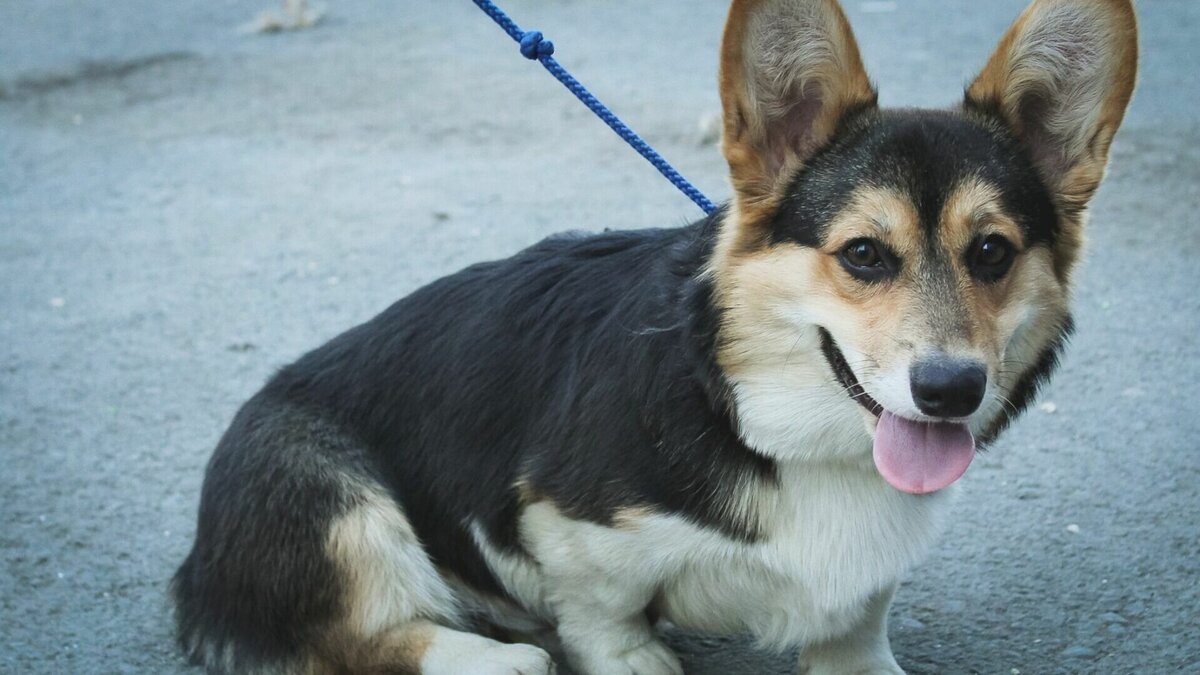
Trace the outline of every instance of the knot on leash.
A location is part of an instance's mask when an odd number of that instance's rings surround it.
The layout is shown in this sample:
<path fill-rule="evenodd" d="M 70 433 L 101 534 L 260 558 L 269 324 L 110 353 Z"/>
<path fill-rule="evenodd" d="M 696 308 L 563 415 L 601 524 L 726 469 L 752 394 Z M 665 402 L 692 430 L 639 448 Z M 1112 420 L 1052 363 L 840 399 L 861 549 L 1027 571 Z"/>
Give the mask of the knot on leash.
<path fill-rule="evenodd" d="M 531 60 L 538 60 L 542 58 L 551 56 L 554 52 L 554 46 L 552 41 L 544 38 L 541 32 L 537 30 L 525 32 L 520 39 L 520 50 L 523 56 Z"/>
<path fill-rule="evenodd" d="M 696 204 L 707 213 L 712 213 L 718 208 L 640 137 L 626 125 L 553 58 L 554 45 L 538 31 L 525 31 L 491 0 L 473 0 L 474 4 L 484 12 L 513 40 L 519 42 L 521 54 L 528 59 L 537 61 L 554 77 L 638 153 L 649 162 L 666 178 Z"/>

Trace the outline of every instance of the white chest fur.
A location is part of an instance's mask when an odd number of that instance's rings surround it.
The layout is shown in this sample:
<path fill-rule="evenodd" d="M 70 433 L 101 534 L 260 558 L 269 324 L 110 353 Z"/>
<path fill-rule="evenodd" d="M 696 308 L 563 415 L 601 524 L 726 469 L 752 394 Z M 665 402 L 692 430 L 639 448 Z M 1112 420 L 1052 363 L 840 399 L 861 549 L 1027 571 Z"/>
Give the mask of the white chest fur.
<path fill-rule="evenodd" d="M 893 585 L 924 555 L 936 535 L 942 508 L 949 500 L 947 493 L 919 497 L 896 492 L 874 472 L 842 465 L 783 466 L 773 512 L 766 514 L 764 540 L 751 544 L 737 543 L 676 521 L 676 535 L 669 538 L 686 561 L 666 583 L 662 596 L 664 614 L 678 624 L 722 632 L 748 630 L 767 645 L 788 646 L 824 639 L 846 631 L 861 615 L 870 596 Z"/>
<path fill-rule="evenodd" d="M 547 502 L 531 505 L 522 516 L 522 535 L 540 566 L 534 567 L 502 555 L 475 536 L 502 582 L 524 605 L 542 615 L 561 603 L 602 604 L 617 612 L 626 601 L 634 612 L 653 601 L 664 617 L 677 624 L 715 633 L 751 632 L 765 645 L 790 646 L 825 639 L 846 632 L 861 616 L 870 596 L 896 583 L 925 552 L 937 533 L 940 512 L 950 499 L 947 493 L 922 496 L 905 495 L 889 487 L 872 469 L 840 464 L 782 465 L 778 489 L 769 489 L 747 501 L 760 503 L 765 536 L 756 543 L 739 542 L 676 515 L 647 512 L 627 515 L 616 529 L 566 518 Z"/>

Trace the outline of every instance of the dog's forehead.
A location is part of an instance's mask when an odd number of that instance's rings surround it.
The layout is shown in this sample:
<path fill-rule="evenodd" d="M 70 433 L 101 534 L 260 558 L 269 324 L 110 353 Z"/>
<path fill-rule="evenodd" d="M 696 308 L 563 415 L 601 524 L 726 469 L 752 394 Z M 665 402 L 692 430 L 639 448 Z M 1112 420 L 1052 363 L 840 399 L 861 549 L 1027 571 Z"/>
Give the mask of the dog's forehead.
<path fill-rule="evenodd" d="M 813 158 L 794 178 L 777 214 L 774 231 L 777 239 L 794 241 L 809 246 L 822 246 L 830 222 L 864 190 L 881 190 L 910 201 L 921 227 L 931 237 L 941 225 L 948 201 L 965 194 L 988 195 L 1022 228 L 1027 245 L 1052 240 L 1057 222 L 1049 194 L 1016 142 L 994 123 L 956 111 L 898 110 L 869 112 L 847 123 L 831 146 Z M 964 191 L 968 185 L 985 188 Z"/>

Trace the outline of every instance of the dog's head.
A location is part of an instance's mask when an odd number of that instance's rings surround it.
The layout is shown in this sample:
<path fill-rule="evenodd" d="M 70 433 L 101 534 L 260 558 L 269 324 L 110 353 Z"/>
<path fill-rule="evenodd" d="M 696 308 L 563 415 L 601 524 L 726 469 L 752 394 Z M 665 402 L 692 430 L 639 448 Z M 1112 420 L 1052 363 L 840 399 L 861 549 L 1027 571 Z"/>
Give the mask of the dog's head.
<path fill-rule="evenodd" d="M 973 437 L 989 439 L 1026 404 L 1051 367 L 1070 326 L 1070 278 L 1082 245 L 1086 206 L 1103 178 L 1109 150 L 1133 90 L 1137 60 L 1136 23 L 1130 0 L 1036 0 L 1010 29 L 957 108 L 943 111 L 879 109 L 846 18 L 835 0 L 734 0 L 722 45 L 720 83 L 724 112 L 724 147 L 735 192 L 709 269 L 721 318 L 718 360 L 730 382 L 741 436 L 753 447 L 771 456 L 831 459 L 861 457 L 873 439 L 875 465 L 895 487 L 915 493 L 940 489 L 960 476 L 974 451 Z"/>

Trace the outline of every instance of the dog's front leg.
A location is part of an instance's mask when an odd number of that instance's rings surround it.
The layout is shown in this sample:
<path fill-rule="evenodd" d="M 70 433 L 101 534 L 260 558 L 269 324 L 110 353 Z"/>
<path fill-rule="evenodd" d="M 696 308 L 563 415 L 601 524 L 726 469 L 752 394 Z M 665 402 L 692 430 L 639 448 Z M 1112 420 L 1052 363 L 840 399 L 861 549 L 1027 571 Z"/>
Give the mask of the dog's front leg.
<path fill-rule="evenodd" d="M 572 593 L 558 605 L 558 631 L 573 666 L 586 675 L 684 675 L 678 657 L 658 638 L 645 613 L 644 603 L 626 593 L 629 589 L 594 582 L 582 593 Z M 595 591 L 606 596 L 602 598 Z"/>
<path fill-rule="evenodd" d="M 825 642 L 808 645 L 801 652 L 799 671 L 800 675 L 905 675 L 892 654 L 887 634 L 887 615 L 895 589 L 893 585 L 871 597 L 861 620 L 846 634 Z"/>
<path fill-rule="evenodd" d="M 647 561 L 659 547 L 635 527 L 620 529 L 566 517 L 549 500 L 529 504 L 522 517 L 521 532 L 528 548 L 539 564 L 543 588 L 553 612 L 557 631 L 572 667 L 582 675 L 684 675 L 679 660 L 657 636 L 645 613 L 664 579 L 663 564 L 652 564 Z"/>

